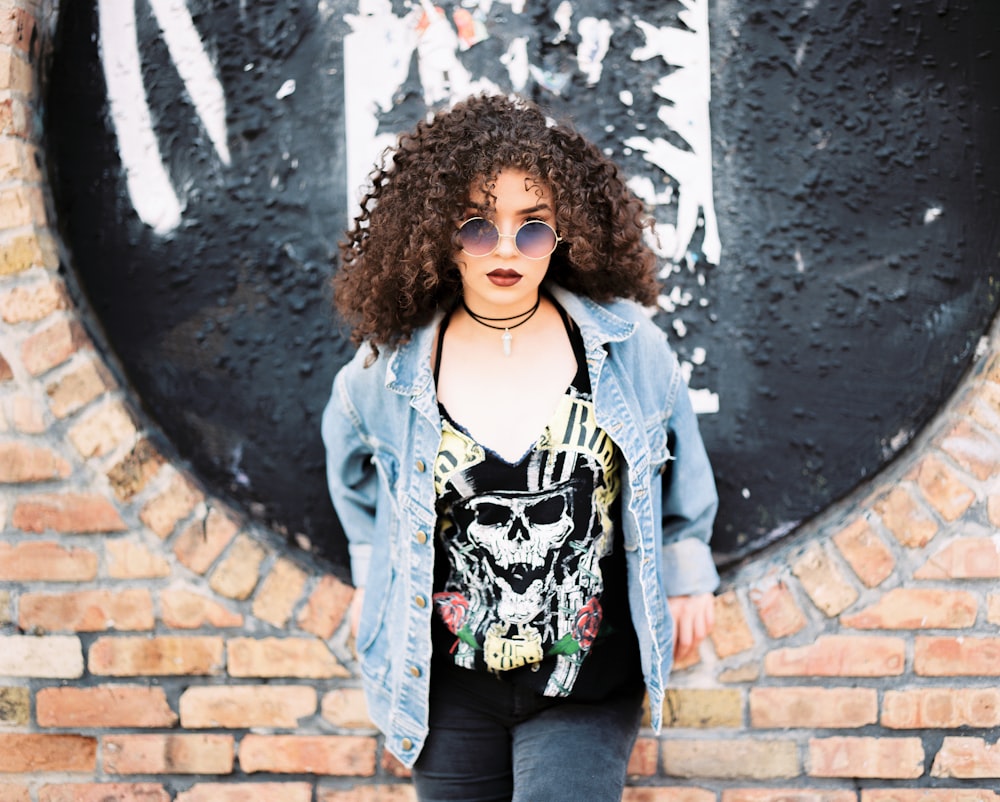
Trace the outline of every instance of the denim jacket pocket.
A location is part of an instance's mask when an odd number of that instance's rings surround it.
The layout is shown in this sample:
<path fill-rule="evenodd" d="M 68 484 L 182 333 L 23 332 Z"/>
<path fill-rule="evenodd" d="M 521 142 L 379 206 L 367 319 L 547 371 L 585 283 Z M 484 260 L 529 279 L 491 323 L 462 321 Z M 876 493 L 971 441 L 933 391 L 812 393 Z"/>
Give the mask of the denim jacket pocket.
<path fill-rule="evenodd" d="M 374 560 L 370 570 L 369 580 L 358 628 L 357 647 L 364 673 L 381 683 L 388 673 L 390 662 L 389 639 L 386 635 L 386 621 L 389 614 L 396 576 L 389 560 Z"/>

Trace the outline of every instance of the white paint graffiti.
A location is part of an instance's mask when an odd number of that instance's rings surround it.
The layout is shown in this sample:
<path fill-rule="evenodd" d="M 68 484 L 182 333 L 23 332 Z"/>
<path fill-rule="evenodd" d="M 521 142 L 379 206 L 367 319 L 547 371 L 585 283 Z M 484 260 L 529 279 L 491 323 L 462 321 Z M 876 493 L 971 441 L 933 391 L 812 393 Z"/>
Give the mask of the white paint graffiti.
<path fill-rule="evenodd" d="M 677 180 L 679 185 L 675 248 L 671 255 L 674 261 L 680 261 L 689 247 L 698 226 L 699 211 L 704 217 L 703 254 L 709 263 L 718 264 L 722 255 L 712 190 L 711 135 L 709 113 L 710 87 L 710 51 L 708 33 L 708 6 L 706 0 L 682 0 L 687 8 L 678 14 L 689 30 L 674 28 L 657 28 L 640 20 L 636 23 L 646 38 L 646 45 L 632 52 L 633 60 L 643 61 L 659 57 L 668 65 L 682 68 L 663 76 L 654 87 L 654 93 L 671 103 L 660 107 L 657 117 L 689 144 L 690 150 L 682 150 L 662 138 L 632 137 L 625 141 L 627 145 L 643 152 L 646 159 Z"/>
<path fill-rule="evenodd" d="M 107 88 L 109 107 L 130 197 L 140 219 L 161 236 L 167 235 L 180 224 L 183 204 L 163 162 L 142 77 L 135 12 L 135 0 L 98 0 L 100 55 Z M 198 116 L 221 161 L 228 166 L 231 158 L 227 143 L 224 92 L 189 12 L 183 0 L 149 0 L 172 60 Z"/>

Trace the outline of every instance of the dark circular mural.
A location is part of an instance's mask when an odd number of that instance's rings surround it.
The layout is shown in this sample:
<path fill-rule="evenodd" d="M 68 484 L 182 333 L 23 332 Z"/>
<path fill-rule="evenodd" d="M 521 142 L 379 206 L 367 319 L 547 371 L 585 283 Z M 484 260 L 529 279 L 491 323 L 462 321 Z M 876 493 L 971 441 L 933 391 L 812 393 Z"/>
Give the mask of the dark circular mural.
<path fill-rule="evenodd" d="M 259 3 L 134 1 L 66 4 L 60 12 L 45 112 L 52 187 L 75 278 L 147 411 L 209 486 L 269 524 L 346 566 L 344 541 L 325 492 L 319 418 L 335 370 L 351 355 L 345 332 L 330 312 L 327 284 L 359 187 L 382 147 L 427 112 L 473 91 L 520 91 L 568 118 L 619 162 L 657 218 L 665 288 L 656 320 L 667 330 L 687 372 L 722 498 L 713 547 L 724 565 L 782 536 L 878 471 L 911 439 L 958 383 L 1000 302 L 1000 159 L 993 144 L 1000 126 L 1000 5 L 964 0 L 774 4 L 768 0 L 598 3 L 594 0 L 441 4 L 379 0 Z"/>

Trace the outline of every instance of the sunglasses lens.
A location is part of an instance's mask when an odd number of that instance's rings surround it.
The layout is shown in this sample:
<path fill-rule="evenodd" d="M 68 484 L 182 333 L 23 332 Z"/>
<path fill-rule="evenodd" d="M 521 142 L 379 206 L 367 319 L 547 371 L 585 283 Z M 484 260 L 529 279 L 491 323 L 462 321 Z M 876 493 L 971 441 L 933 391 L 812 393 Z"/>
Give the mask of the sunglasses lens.
<path fill-rule="evenodd" d="M 515 243 L 518 251 L 527 258 L 536 259 L 544 258 L 554 251 L 557 240 L 556 233 L 549 225 L 540 221 L 528 221 L 519 228 L 516 234 Z"/>
<path fill-rule="evenodd" d="M 490 254 L 496 248 L 499 238 L 496 226 L 490 221 L 483 218 L 472 218 L 464 223 L 459 229 L 458 236 L 462 249 L 467 253 L 474 256 L 482 256 Z"/>

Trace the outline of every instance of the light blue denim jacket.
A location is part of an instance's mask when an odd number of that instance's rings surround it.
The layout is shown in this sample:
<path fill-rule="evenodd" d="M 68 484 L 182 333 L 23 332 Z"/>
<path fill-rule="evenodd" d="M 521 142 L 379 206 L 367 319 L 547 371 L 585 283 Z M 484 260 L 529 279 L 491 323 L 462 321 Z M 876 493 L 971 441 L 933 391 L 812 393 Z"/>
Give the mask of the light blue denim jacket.
<path fill-rule="evenodd" d="M 384 350 L 372 367 L 362 365 L 370 350 L 365 346 L 337 375 L 322 420 L 330 494 L 348 539 L 354 584 L 367 587 L 356 642 L 370 717 L 385 735 L 387 747 L 409 768 L 416 759 L 427 734 L 435 528 L 436 522 L 433 467 L 442 431 L 431 367 L 431 350 L 440 316 L 396 350 Z M 708 546 L 717 504 L 714 480 L 678 363 L 663 333 L 636 303 L 621 300 L 602 305 L 552 285 L 549 290 L 580 328 L 583 337 L 598 423 L 610 434 L 623 456 L 622 521 L 631 608 L 655 730 L 659 731 L 665 684 L 672 664 L 672 623 L 666 597 L 713 591 L 720 583 Z"/>

